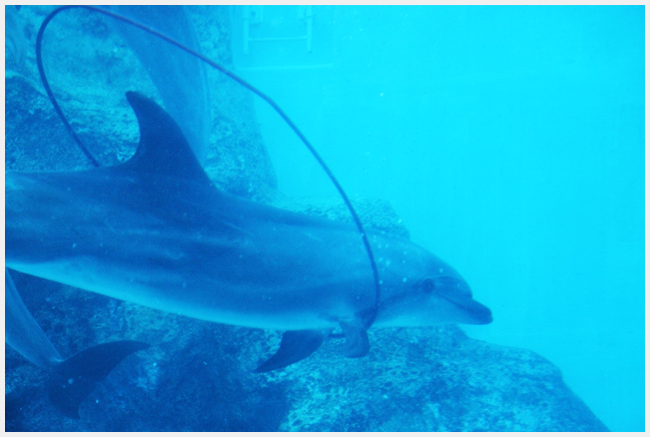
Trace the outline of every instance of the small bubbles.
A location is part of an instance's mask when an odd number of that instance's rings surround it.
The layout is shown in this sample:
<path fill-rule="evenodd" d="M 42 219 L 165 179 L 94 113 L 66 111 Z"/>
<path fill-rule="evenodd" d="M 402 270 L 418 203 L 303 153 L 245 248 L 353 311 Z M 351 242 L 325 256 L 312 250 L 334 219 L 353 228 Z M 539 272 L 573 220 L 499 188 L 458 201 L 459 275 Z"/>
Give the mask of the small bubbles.
<path fill-rule="evenodd" d="M 73 243 L 72 246 L 73 249 L 76 248 L 77 244 L 75 243 Z"/>
<path fill-rule="evenodd" d="M 74 383 L 74 378 L 70 378 L 70 380 L 69 378 L 67 382 L 68 384 L 69 385 L 75 384 Z"/>
<path fill-rule="evenodd" d="M 408 277 L 405 277 L 402 279 L 403 283 L 406 283 L 408 279 L 406 278 Z"/>

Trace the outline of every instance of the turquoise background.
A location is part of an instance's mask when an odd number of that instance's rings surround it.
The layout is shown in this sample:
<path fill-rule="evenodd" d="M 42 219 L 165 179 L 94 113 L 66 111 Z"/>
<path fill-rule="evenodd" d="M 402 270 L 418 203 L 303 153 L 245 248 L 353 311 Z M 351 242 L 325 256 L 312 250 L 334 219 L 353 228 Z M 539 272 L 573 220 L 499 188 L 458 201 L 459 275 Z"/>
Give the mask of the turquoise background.
<path fill-rule="evenodd" d="M 644 7 L 370 7 L 314 6 L 311 54 L 303 41 L 250 42 L 248 55 L 242 51 L 242 7 L 233 8 L 233 48 L 236 70 L 279 103 L 321 153 L 352 198 L 383 198 L 391 203 L 411 233 L 411 239 L 450 262 L 472 286 L 475 297 L 493 310 L 495 321 L 489 326 L 464 327 L 470 336 L 490 342 L 533 350 L 558 365 L 567 383 L 611 430 L 641 431 L 645 430 L 644 354 Z M 281 190 L 292 196 L 336 196 L 321 170 L 277 115 L 259 100 L 257 108 L 264 138 L 274 163 Z M 306 32 L 305 8 L 264 6 L 264 22 L 251 27 L 251 37 Z"/>

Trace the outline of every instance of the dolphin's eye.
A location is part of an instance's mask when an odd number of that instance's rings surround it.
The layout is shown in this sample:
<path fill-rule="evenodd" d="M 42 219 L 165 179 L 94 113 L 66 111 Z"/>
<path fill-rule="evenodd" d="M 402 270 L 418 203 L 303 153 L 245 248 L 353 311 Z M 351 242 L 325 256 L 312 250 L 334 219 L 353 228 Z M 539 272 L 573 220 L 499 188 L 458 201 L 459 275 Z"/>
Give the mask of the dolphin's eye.
<path fill-rule="evenodd" d="M 426 293 L 430 293 L 434 291 L 435 287 L 435 283 L 433 279 L 427 278 L 422 281 L 422 291 Z"/>

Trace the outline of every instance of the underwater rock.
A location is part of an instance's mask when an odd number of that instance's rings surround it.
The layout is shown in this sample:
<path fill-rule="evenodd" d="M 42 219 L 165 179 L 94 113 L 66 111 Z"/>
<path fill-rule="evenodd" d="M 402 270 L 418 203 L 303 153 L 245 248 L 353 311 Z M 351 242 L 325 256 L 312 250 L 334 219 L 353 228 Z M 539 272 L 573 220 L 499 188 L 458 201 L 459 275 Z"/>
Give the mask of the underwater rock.
<path fill-rule="evenodd" d="M 370 339 L 373 346 L 367 360 L 349 360 L 344 364 L 331 355 L 322 356 L 319 363 L 309 362 L 299 363 L 301 376 L 291 375 L 291 379 L 300 381 L 299 385 L 293 384 L 294 393 L 290 396 L 294 401 L 289 415 L 279 429 L 284 431 L 606 431 L 605 427 L 576 395 L 563 383 L 559 369 L 538 355 L 526 350 L 494 345 L 470 339 L 456 326 L 435 328 L 389 329 L 371 331 Z"/>
<path fill-rule="evenodd" d="M 9 55 L 5 59 L 6 64 L 12 65 L 17 69 L 22 69 L 24 64 L 28 43 L 24 33 L 24 29 L 22 19 L 19 15 L 18 6 L 9 5 L 5 5 L 5 53 Z"/>
<path fill-rule="evenodd" d="M 494 345 L 468 338 L 458 327 L 382 329 L 368 331 L 372 346 L 368 357 L 352 360 L 341 355 L 342 340 L 329 340 L 309 358 L 279 371 L 257 374 L 252 371 L 277 348 L 281 333 L 207 323 L 138 306 L 18 274 L 15 284 L 28 296 L 27 305 L 64 356 L 87 346 L 106 341 L 128 338 L 152 343 L 151 349 L 127 358 L 80 406 L 80 421 L 63 417 L 49 405 L 43 387 L 44 373 L 6 347 L 6 430 L 36 431 L 606 431 L 605 427 L 563 382 L 559 369 L 531 351 Z"/>

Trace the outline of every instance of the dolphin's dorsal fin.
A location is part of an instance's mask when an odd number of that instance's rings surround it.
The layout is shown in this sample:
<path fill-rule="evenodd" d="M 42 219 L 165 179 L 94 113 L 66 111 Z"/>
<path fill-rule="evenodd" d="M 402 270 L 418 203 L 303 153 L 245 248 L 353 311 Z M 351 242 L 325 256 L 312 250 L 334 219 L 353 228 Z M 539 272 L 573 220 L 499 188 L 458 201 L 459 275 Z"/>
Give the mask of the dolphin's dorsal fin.
<path fill-rule="evenodd" d="M 207 184 L 211 183 L 177 124 L 166 111 L 152 100 L 139 93 L 130 91 L 126 93 L 126 98 L 133 109 L 138 121 L 140 132 L 140 140 L 138 148 L 130 160 L 119 166 L 121 168 L 139 172 L 166 175 Z"/>

